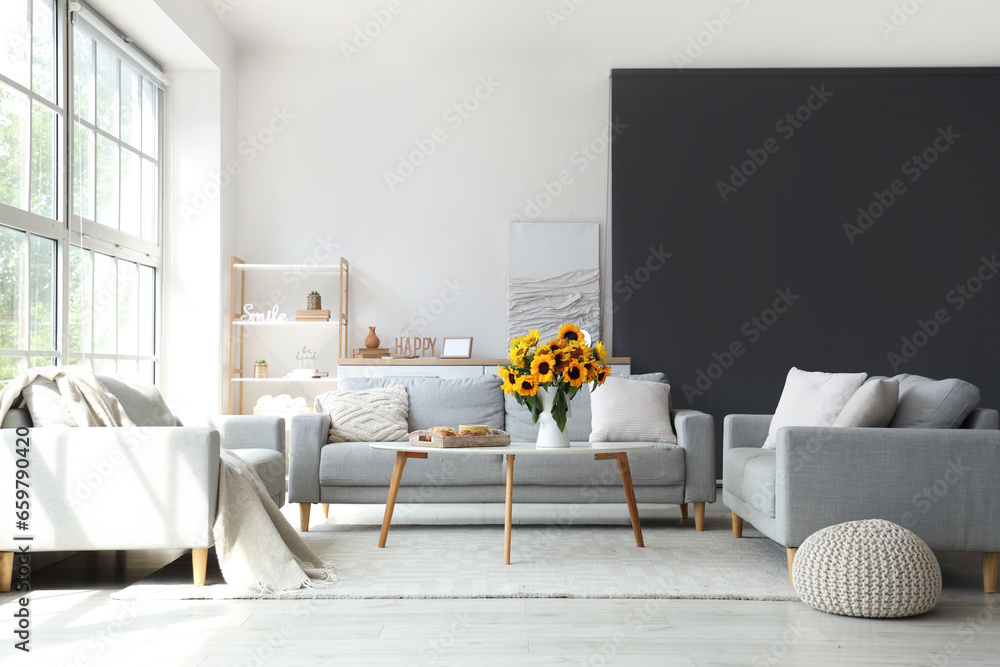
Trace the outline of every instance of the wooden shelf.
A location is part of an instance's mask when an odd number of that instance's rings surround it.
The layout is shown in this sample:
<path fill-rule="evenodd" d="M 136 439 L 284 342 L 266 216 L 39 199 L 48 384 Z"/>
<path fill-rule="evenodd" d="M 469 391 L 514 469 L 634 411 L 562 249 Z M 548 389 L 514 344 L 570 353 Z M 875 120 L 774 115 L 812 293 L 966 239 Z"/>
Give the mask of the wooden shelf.
<path fill-rule="evenodd" d="M 272 382 L 293 383 L 307 382 L 311 383 L 326 382 L 337 382 L 338 378 L 334 377 L 315 378 L 304 378 L 296 379 L 284 377 L 276 378 L 231 378 L 231 382 L 256 382 L 261 383 Z"/>
<path fill-rule="evenodd" d="M 309 272 L 336 272 L 340 271 L 340 265 L 276 264 L 255 264 L 241 263 L 234 266 L 235 269 L 242 270 L 298 271 Z"/>
<path fill-rule="evenodd" d="M 290 320 L 282 321 L 260 321 L 238 320 L 233 320 L 233 326 L 285 326 L 290 325 L 303 326 L 317 326 L 321 327 L 328 326 L 336 326 L 339 324 L 336 321 L 308 322 Z"/>
<path fill-rule="evenodd" d="M 509 360 L 505 358 L 455 359 L 445 359 L 421 357 L 414 359 L 357 359 L 353 358 L 340 360 L 338 365 L 345 366 L 496 366 L 509 364 Z M 631 357 L 612 357 L 608 359 L 608 364 L 617 365 L 631 364 Z"/>

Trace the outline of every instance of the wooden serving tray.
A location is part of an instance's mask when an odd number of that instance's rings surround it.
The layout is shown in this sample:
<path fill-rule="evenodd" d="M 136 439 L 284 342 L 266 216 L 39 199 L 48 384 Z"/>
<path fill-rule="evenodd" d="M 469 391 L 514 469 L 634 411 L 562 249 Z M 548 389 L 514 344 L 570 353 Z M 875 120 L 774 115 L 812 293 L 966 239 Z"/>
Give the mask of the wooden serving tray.
<path fill-rule="evenodd" d="M 439 433 L 426 430 L 419 430 L 409 434 L 409 442 L 411 446 L 446 448 L 481 447 L 498 447 L 511 445 L 511 437 L 507 432 L 495 429 L 491 435 L 477 436 L 444 436 Z"/>

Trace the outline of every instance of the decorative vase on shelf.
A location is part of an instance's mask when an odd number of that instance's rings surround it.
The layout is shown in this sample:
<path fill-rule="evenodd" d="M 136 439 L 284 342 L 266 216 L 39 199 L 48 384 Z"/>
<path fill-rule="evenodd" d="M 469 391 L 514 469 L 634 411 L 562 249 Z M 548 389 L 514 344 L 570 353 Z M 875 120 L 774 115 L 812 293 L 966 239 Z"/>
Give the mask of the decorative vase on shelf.
<path fill-rule="evenodd" d="M 255 363 L 254 368 L 254 378 L 268 378 L 268 367 L 267 363 Z"/>
<path fill-rule="evenodd" d="M 586 344 L 584 333 L 571 322 L 560 328 L 557 336 L 545 343 L 540 343 L 540 333 L 532 329 L 528 334 L 514 338 L 510 343 L 509 364 L 498 367 L 498 375 L 503 381 L 503 390 L 516 399 L 519 404 L 529 409 L 533 422 L 539 424 L 536 448 L 558 448 L 571 446 L 566 430 L 567 420 L 571 417 L 570 402 L 584 384 L 590 384 L 594 390 L 602 385 L 610 372 L 610 367 L 606 365 L 606 349 L 600 341 L 594 342 L 593 346 Z"/>
<path fill-rule="evenodd" d="M 322 310 L 321 301 L 321 296 L 317 293 L 314 293 L 307 295 L 307 310 Z"/>
<path fill-rule="evenodd" d="M 380 338 L 376 335 L 374 326 L 369 326 L 369 331 L 368 335 L 365 340 L 365 344 L 367 348 L 372 349 L 378 348 L 380 344 Z"/>

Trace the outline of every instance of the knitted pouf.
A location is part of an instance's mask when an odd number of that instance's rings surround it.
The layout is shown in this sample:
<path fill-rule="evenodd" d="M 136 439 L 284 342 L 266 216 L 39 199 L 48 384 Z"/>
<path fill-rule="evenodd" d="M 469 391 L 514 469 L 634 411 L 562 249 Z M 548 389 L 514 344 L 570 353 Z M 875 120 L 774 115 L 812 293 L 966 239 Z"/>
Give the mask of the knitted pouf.
<path fill-rule="evenodd" d="M 893 618 L 917 615 L 931 610 L 940 598 L 942 587 L 940 567 L 931 549 L 911 531 L 886 520 L 865 520 L 838 524 L 818 531 L 806 539 L 797 551 L 793 563 L 793 586 L 803 602 L 821 611 L 842 615 L 871 618 Z"/>

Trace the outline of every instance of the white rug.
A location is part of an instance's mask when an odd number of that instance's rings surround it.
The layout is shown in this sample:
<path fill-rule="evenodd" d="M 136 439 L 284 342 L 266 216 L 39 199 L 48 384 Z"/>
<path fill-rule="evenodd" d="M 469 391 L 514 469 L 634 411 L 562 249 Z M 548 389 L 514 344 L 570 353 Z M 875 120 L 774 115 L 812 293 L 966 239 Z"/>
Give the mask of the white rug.
<path fill-rule="evenodd" d="M 676 521 L 643 525 L 645 548 L 637 548 L 629 525 L 517 525 L 513 526 L 511 565 L 503 566 L 503 525 L 395 525 L 390 528 L 386 549 L 377 549 L 379 526 L 367 525 L 316 525 L 304 537 L 320 555 L 336 564 L 339 582 L 330 588 L 258 597 L 263 598 L 502 598 L 506 597 L 585 598 L 659 598 L 789 600 L 799 599 L 788 582 L 785 549 L 746 526 L 744 539 L 734 540 L 730 530 L 718 529 L 696 532 L 691 525 L 678 526 Z M 228 599 L 252 596 L 238 595 L 225 585 L 211 550 L 207 586 L 199 588 L 191 585 L 191 562 L 187 555 L 111 596 L 125 600 Z"/>

